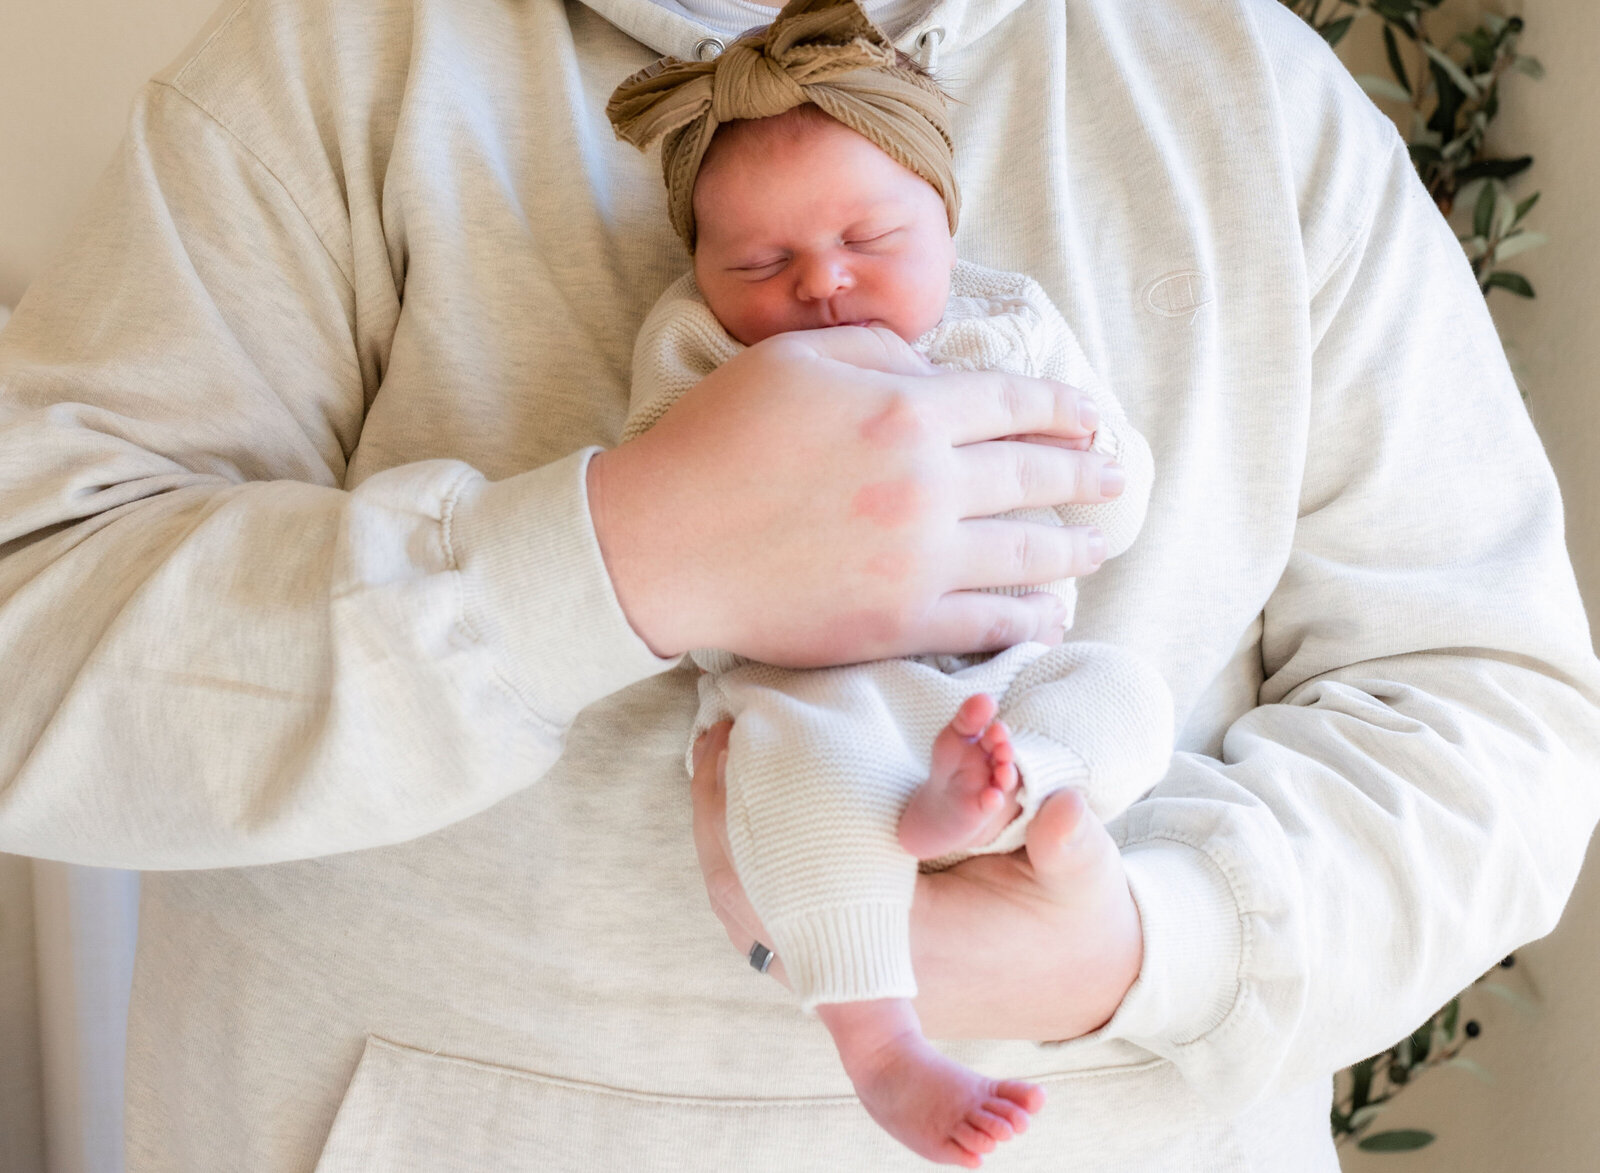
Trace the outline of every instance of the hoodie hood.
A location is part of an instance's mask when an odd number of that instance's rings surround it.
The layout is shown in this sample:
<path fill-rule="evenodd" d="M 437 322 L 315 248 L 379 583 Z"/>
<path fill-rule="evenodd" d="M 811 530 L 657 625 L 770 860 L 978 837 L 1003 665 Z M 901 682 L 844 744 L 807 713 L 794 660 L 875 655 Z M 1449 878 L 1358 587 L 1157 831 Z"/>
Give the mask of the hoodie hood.
<path fill-rule="evenodd" d="M 585 5 L 635 39 L 659 53 L 694 61 L 719 50 L 725 38 L 704 25 L 674 0 L 582 0 Z M 983 37 L 1026 0 L 933 0 L 904 27 L 885 29 L 897 47 L 927 63 L 930 46 L 940 54 L 959 50 Z"/>

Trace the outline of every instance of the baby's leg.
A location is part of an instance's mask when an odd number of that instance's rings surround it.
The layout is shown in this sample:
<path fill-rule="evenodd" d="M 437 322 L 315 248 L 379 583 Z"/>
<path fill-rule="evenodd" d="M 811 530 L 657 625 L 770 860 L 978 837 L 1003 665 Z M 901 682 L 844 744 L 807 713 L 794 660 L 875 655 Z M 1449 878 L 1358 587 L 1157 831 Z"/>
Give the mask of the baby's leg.
<path fill-rule="evenodd" d="M 909 999 L 880 1000 L 819 1005 L 816 1011 L 831 1034 L 860 1101 L 876 1122 L 904 1145 L 928 1160 L 976 1169 L 984 1155 L 1026 1129 L 1030 1115 L 1042 1109 L 1045 1093 L 1034 1083 L 990 1080 L 946 1058 L 928 1043 Z"/>
<path fill-rule="evenodd" d="M 1021 809 L 1015 797 L 1018 779 L 1009 732 L 1002 722 L 995 721 L 996 702 L 985 693 L 969 697 L 934 741 L 929 777 L 912 796 L 898 823 L 898 836 L 901 847 L 922 861 L 988 843 Z"/>

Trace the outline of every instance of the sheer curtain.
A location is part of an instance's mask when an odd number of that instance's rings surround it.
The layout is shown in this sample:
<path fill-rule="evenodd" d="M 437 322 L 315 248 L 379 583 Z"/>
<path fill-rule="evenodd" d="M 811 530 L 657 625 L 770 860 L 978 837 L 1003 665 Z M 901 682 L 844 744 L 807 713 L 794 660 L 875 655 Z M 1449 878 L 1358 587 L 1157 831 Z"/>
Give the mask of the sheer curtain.
<path fill-rule="evenodd" d="M 126 1047 L 126 1020 L 136 937 L 139 881 L 137 873 L 33 861 L 34 914 L 47 1173 L 122 1173 L 123 1072 Z"/>

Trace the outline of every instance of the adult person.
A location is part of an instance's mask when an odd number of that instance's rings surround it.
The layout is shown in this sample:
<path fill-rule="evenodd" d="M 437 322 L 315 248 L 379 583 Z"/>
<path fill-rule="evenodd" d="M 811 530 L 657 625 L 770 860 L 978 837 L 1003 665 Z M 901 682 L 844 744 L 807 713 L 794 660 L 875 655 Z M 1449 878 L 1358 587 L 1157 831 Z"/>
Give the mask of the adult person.
<path fill-rule="evenodd" d="M 633 328 L 681 263 L 648 162 L 611 145 L 601 108 L 614 82 L 663 52 L 712 51 L 706 23 L 650 1 L 233 0 L 138 100 L 128 139 L 74 241 L 0 335 L 0 693 L 0 850 L 166 871 L 146 877 L 130 1039 L 128 1159 L 131 1169 L 894 1168 L 903 1160 L 850 1103 L 823 1034 L 741 964 L 706 913 L 678 761 L 694 688 L 670 657 L 695 643 L 796 664 L 1010 640 L 1049 631 L 1049 611 L 945 596 L 976 581 L 961 519 L 1017 503 L 980 469 L 992 434 L 1042 429 L 1072 409 L 1070 394 L 1018 386 L 1000 397 L 910 372 L 879 336 L 849 331 L 763 355 L 696 390 L 644 441 L 594 456 L 621 424 Z M 1564 551 L 1556 491 L 1468 272 L 1389 129 L 1299 23 L 1271 0 L 1218 4 L 945 0 L 873 16 L 960 81 L 964 254 L 1038 277 L 1152 444 L 1160 476 L 1139 545 L 1083 584 L 1076 632 L 1129 645 L 1163 666 L 1183 728 L 1169 777 L 1106 834 L 1070 804 L 1036 820 L 1034 854 L 918 892 L 919 1006 L 930 1035 L 1074 1042 L 962 1042 L 962 1060 L 1040 1079 L 1053 1105 L 1004 1159 L 1014 1168 L 1329 1169 L 1328 1072 L 1398 1036 L 1507 948 L 1555 923 L 1596 815 L 1597 671 Z M 869 477 L 924 485 L 930 504 L 887 544 L 911 567 L 904 594 L 853 568 L 826 506 Z M 1033 546 L 1003 579 L 1032 582 L 1085 566 L 1084 550 Z M 814 463 L 752 468 L 738 454 L 765 427 Z M 1046 498 L 1065 492 L 1072 464 L 1036 453 L 1016 476 Z M 698 776 L 702 857 L 719 878 L 711 754 Z M 713 879 L 736 948 L 750 944 L 735 890 Z M 962 432 L 948 401 L 975 394 L 986 429 Z M 1007 931 L 976 937 L 967 912 L 1005 907 Z"/>

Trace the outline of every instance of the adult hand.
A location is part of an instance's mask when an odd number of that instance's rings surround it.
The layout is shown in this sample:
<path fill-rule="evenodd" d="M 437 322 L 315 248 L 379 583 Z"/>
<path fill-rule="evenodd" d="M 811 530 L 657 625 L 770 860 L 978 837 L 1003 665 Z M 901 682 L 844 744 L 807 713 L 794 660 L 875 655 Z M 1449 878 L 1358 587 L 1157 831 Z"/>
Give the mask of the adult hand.
<path fill-rule="evenodd" d="M 591 461 L 588 492 L 596 534 L 620 603 L 634 629 L 660 655 L 706 645 L 783 666 L 810 667 L 920 653 L 989 651 L 1028 640 L 1059 641 L 1064 608 L 1050 594 L 999 595 L 980 588 L 1035 585 L 1092 572 L 1105 555 L 1097 530 L 995 519 L 1011 509 L 1099 502 L 1104 455 L 1018 439 L 1033 434 L 1081 442 L 1097 423 L 1089 398 L 1062 384 L 993 372 L 940 373 L 888 329 L 846 327 L 774 336 L 741 353 L 684 395 L 648 433 Z"/>
<path fill-rule="evenodd" d="M 919 875 L 911 915 L 911 943 L 919 990 L 915 1008 L 928 1036 L 1063 1040 L 1089 1033 L 1108 1022 L 1138 975 L 1143 959 L 1142 929 L 1116 847 L 1077 790 L 1064 790 L 1047 799 L 1029 825 L 1025 852 L 974 857 L 940 873 Z M 713 908 L 736 949 L 747 954 L 754 940 L 771 944 L 734 873 L 727 842 L 722 770 L 730 722 L 712 727 L 696 747 L 696 770 L 692 786 L 695 844 Z M 769 972 L 784 981 L 780 955 Z"/>

